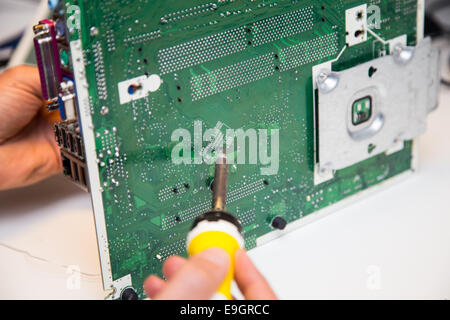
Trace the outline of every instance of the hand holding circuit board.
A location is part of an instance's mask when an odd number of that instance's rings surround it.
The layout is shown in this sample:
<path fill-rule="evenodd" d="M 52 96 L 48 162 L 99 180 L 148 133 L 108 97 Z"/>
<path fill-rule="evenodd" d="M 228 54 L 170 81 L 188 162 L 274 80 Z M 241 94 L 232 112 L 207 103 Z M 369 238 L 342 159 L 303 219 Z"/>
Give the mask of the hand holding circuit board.
<path fill-rule="evenodd" d="M 0 75 L 0 190 L 20 187 L 32 184 L 44 179 L 53 174 L 59 173 L 61 169 L 60 158 L 60 153 L 54 138 L 53 122 L 60 121 L 58 114 L 50 114 L 43 110 L 43 102 L 38 72 L 37 68 L 29 66 L 19 66 L 8 70 Z"/>

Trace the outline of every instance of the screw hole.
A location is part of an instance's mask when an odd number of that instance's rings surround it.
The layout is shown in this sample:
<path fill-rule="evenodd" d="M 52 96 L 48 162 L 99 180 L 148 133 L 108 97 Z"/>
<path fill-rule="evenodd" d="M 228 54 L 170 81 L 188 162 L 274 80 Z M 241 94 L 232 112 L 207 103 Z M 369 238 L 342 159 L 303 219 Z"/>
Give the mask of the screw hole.
<path fill-rule="evenodd" d="M 359 11 L 357 14 L 357 20 L 362 20 L 364 15 L 362 11 Z"/>
<path fill-rule="evenodd" d="M 364 34 L 364 30 L 357 30 L 354 34 L 355 38 L 357 38 L 363 35 Z"/>

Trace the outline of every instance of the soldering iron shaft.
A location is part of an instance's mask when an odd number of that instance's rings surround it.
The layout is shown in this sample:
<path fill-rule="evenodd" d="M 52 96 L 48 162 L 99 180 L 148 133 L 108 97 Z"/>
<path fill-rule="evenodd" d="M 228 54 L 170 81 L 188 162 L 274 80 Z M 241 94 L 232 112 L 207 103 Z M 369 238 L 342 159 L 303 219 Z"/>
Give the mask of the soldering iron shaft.
<path fill-rule="evenodd" d="M 226 204 L 226 198 L 228 179 L 228 165 L 225 153 L 223 151 L 216 159 L 214 180 L 213 181 L 213 192 L 212 205 L 212 209 L 216 211 L 224 211 Z"/>

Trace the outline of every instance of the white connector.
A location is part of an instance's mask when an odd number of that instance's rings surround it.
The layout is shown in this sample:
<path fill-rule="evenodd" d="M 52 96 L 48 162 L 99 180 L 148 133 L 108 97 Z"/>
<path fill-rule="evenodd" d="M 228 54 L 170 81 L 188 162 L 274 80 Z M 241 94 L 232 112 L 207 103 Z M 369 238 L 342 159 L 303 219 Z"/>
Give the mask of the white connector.
<path fill-rule="evenodd" d="M 118 85 L 120 104 L 124 104 L 132 101 L 147 97 L 149 92 L 153 92 L 157 91 L 160 87 L 162 83 L 162 79 L 156 74 L 153 74 L 148 77 L 145 75 L 134 78 L 120 82 Z"/>
<path fill-rule="evenodd" d="M 367 39 L 367 4 L 365 4 L 346 10 L 346 43 L 351 46 L 365 42 Z"/>

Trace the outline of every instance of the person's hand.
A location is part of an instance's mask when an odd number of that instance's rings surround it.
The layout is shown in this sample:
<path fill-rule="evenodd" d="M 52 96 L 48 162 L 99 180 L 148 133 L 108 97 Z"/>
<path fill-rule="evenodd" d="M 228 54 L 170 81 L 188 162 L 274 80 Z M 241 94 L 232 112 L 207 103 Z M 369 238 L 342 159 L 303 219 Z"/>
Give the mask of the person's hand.
<path fill-rule="evenodd" d="M 49 114 L 44 110 L 38 69 L 30 66 L 19 66 L 8 70 L 0 75 L 0 190 L 28 185 L 39 181 L 61 170 L 60 157 L 59 151 L 55 141 L 52 124 L 57 112 Z"/>
<path fill-rule="evenodd" d="M 168 280 L 167 282 L 154 275 L 149 276 L 144 284 L 144 290 L 147 296 L 152 299 L 183 300 L 181 299 L 194 300 L 203 300 L 210 299 L 216 291 L 224 279 L 228 269 L 230 261 L 228 254 L 223 250 L 219 248 L 210 248 L 192 257 L 188 260 L 178 256 L 173 256 L 167 259 L 163 265 L 163 273 Z M 237 250 L 235 257 L 235 280 L 243 296 L 248 300 L 259 300 L 278 299 L 266 281 L 256 268 L 244 250 Z"/>

